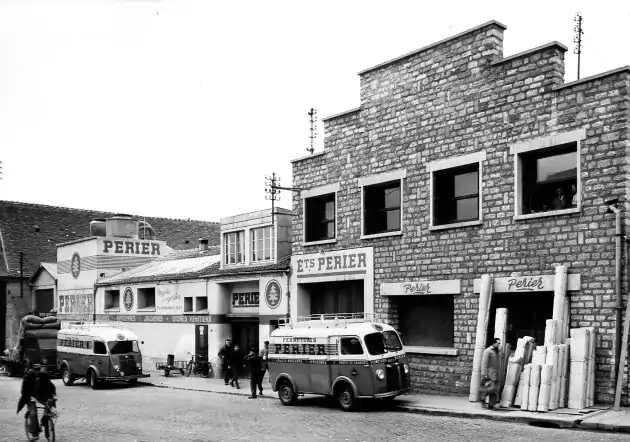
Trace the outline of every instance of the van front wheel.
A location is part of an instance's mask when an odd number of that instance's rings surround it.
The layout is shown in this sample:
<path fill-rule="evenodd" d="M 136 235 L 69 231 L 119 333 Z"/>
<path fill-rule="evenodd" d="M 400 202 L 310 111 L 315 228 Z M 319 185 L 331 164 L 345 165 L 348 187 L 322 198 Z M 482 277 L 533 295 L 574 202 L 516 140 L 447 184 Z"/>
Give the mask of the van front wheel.
<path fill-rule="evenodd" d="M 339 388 L 337 397 L 339 404 L 343 411 L 351 411 L 355 408 L 356 404 L 356 400 L 352 389 L 349 385 L 345 384 Z"/>
<path fill-rule="evenodd" d="M 284 406 L 293 405 L 297 402 L 297 395 L 294 390 L 290 382 L 286 380 L 283 380 L 278 390 L 279 398 L 281 401 Z"/>
<path fill-rule="evenodd" d="M 65 364 L 62 368 L 61 373 L 62 380 L 65 386 L 72 386 L 74 382 L 74 378 L 73 377 L 70 373 L 68 368 Z"/>
<path fill-rule="evenodd" d="M 95 390 L 99 388 L 99 381 L 96 374 L 95 370 L 90 370 L 89 377 L 89 382 L 92 389 Z"/>

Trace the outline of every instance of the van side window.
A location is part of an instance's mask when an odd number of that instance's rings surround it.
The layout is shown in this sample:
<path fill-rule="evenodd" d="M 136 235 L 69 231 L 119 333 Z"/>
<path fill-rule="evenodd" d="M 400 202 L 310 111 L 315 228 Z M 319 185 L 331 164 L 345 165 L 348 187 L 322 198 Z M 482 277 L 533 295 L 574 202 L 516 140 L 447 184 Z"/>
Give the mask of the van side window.
<path fill-rule="evenodd" d="M 360 355 L 364 354 L 364 352 L 359 339 L 355 337 L 344 337 L 346 338 L 341 338 L 340 342 L 341 350 L 340 355 Z"/>
<path fill-rule="evenodd" d="M 103 355 L 107 354 L 107 350 L 105 344 L 106 343 L 95 341 L 94 344 L 94 354 L 103 354 Z"/>

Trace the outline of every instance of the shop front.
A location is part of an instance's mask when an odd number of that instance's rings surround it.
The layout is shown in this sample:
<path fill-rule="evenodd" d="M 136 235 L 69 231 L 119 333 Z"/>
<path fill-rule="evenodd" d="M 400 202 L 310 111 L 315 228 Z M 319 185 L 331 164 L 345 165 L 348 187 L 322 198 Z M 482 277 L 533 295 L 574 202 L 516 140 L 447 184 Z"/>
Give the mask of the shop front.
<path fill-rule="evenodd" d="M 341 250 L 323 251 L 317 253 L 298 255 L 294 255 L 291 260 L 293 275 L 291 279 L 291 293 L 296 294 L 291 299 L 291 314 L 292 318 L 317 314 L 358 313 L 374 313 L 374 270 L 373 247 Z"/>

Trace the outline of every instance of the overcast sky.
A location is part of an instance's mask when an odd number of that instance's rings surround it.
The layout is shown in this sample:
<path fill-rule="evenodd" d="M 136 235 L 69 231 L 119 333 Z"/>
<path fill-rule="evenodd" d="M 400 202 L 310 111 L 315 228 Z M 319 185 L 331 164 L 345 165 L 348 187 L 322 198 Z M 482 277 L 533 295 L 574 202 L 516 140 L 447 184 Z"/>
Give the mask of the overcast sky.
<path fill-rule="evenodd" d="M 264 195 L 265 174 L 277 173 L 285 186 L 291 184 L 291 160 L 309 154 L 309 108 L 318 108 L 318 117 L 326 117 L 359 106 L 359 71 L 495 19 L 505 25 L 504 51 L 505 57 L 555 40 L 567 46 L 565 82 L 576 80 L 577 56 L 573 54 L 574 12 L 583 12 L 582 78 L 630 64 L 630 1 L 427 2 L 419 1 L 208 1 L 0 1 L 0 160 L 4 160 L 4 173 L 0 182 L 0 199 L 116 212 L 217 221 L 222 217 L 270 207 Z M 316 151 L 323 150 L 323 123 L 319 122 Z M 283 191 L 280 206 L 290 208 L 290 195 Z"/>

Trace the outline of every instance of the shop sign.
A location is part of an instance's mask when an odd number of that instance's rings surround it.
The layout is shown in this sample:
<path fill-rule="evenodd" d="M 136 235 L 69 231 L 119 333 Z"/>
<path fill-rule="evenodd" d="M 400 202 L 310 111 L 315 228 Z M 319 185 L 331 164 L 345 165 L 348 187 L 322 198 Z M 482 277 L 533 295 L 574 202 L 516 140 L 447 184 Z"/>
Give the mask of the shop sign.
<path fill-rule="evenodd" d="M 433 281 L 411 281 L 400 283 L 382 283 L 380 286 L 380 291 L 382 296 L 394 296 L 417 295 L 430 295 L 453 294 L 458 294 L 461 290 L 461 280 L 435 280 Z"/>
<path fill-rule="evenodd" d="M 367 253 L 363 252 L 349 251 L 336 251 L 332 252 L 327 252 L 322 256 L 307 257 L 301 258 L 296 258 L 296 274 L 313 274 L 329 272 L 334 272 L 352 270 L 367 270 L 368 264 L 368 258 Z"/>
<path fill-rule="evenodd" d="M 71 271 L 73 278 L 77 279 L 79 275 L 81 270 L 81 261 L 80 256 L 78 252 L 76 252 L 72 255 L 71 264 Z"/>
<path fill-rule="evenodd" d="M 181 300 L 182 299 L 180 294 L 176 292 L 172 293 L 168 291 L 168 289 L 163 290 L 158 286 L 156 289 L 157 293 L 156 306 L 156 311 L 162 311 L 166 312 L 171 311 L 183 310 L 183 306 Z"/>
<path fill-rule="evenodd" d="M 242 293 L 232 293 L 232 307 L 259 307 L 259 292 L 246 292 Z"/>
<path fill-rule="evenodd" d="M 279 306 L 282 299 L 282 290 L 280 285 L 277 280 L 272 280 L 267 283 L 265 290 L 265 301 L 268 307 L 274 309 Z"/>
<path fill-rule="evenodd" d="M 196 323 L 207 324 L 216 322 L 217 323 L 224 323 L 224 315 L 114 315 L 101 314 L 97 315 L 97 320 L 115 321 L 126 322 L 145 323 Z"/>
<path fill-rule="evenodd" d="M 102 240 L 102 253 L 110 255 L 161 255 L 160 250 L 160 243 L 156 242 L 144 241 L 106 240 Z"/>
<path fill-rule="evenodd" d="M 68 293 L 58 294 L 58 313 L 67 314 L 94 314 L 93 303 L 93 293 L 89 292 L 66 292 Z"/>
<path fill-rule="evenodd" d="M 493 292 L 498 293 L 549 292 L 554 292 L 554 287 L 555 275 L 534 275 L 532 276 L 526 276 L 504 277 L 494 278 L 493 288 Z M 580 290 L 580 285 L 581 279 L 579 274 L 568 274 L 566 291 L 575 291 Z M 474 282 L 474 292 L 479 294 L 481 285 L 481 280 L 477 278 Z"/>
<path fill-rule="evenodd" d="M 134 301 L 133 291 L 131 287 L 127 287 L 124 292 L 124 298 L 123 303 L 125 310 L 129 311 L 132 309 Z"/>

